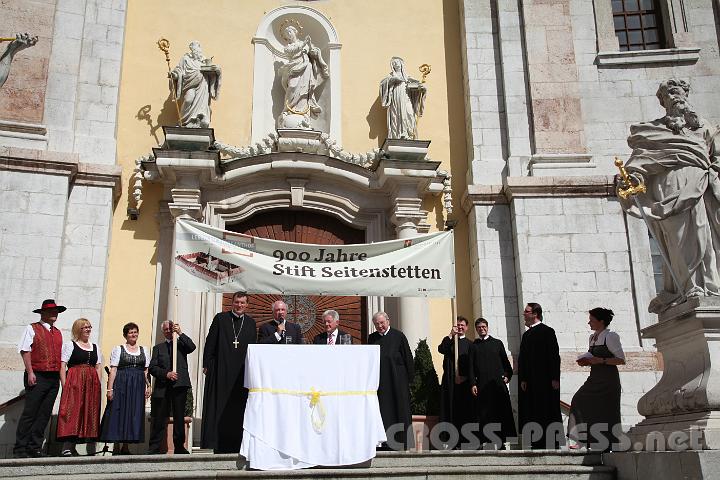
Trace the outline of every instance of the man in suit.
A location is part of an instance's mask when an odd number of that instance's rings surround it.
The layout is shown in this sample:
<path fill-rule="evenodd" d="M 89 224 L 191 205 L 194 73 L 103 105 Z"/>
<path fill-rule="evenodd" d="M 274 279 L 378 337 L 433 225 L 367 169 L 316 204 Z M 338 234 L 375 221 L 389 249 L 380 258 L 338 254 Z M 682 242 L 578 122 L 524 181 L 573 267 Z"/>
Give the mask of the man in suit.
<path fill-rule="evenodd" d="M 165 340 L 154 347 L 148 370 L 155 379 L 154 389 L 152 394 L 153 412 L 148 454 L 155 454 L 160 453 L 160 443 L 165 433 L 170 405 L 172 405 L 173 419 L 173 441 L 175 454 L 189 454 L 185 447 L 185 433 L 184 416 L 188 391 L 191 387 L 187 361 L 187 355 L 193 352 L 196 347 L 192 340 L 182 332 L 179 325 L 169 321 L 165 321 L 161 325 Z M 177 371 L 172 371 L 173 359 L 173 333 L 178 333 L 177 346 Z"/>
<path fill-rule="evenodd" d="M 303 336 L 300 326 L 298 324 L 286 321 L 287 310 L 287 306 L 283 301 L 279 300 L 272 304 L 273 320 L 261 326 L 258 332 L 258 343 L 267 344 L 301 344 Z"/>
<path fill-rule="evenodd" d="M 523 443 L 531 442 L 533 449 L 558 448 L 564 439 L 560 406 L 560 364 L 559 347 L 554 330 L 543 323 L 542 307 L 536 303 L 527 303 L 523 313 L 526 329 L 522 336 L 518 359 L 519 398 L 518 400 L 520 428 L 523 434 Z M 531 429 L 536 429 L 536 434 L 532 436 Z M 524 438 L 529 432 L 531 438 Z M 528 424 L 528 432 L 523 431 Z"/>
<path fill-rule="evenodd" d="M 343 335 L 349 335 L 338 328 L 340 319 L 338 311 L 332 310 L 326 310 L 322 315 L 326 331 L 319 334 L 314 337 L 313 344 L 328 345 L 334 345 L 338 344 Z"/>

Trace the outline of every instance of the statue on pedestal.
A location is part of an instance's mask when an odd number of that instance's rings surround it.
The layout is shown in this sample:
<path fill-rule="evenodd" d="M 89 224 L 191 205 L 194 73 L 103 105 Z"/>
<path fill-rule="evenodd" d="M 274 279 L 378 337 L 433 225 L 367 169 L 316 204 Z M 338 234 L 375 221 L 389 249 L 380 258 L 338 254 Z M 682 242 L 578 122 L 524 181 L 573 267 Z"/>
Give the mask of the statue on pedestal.
<path fill-rule="evenodd" d="M 393 57 L 391 61 L 391 73 L 380 82 L 380 93 L 381 105 L 387 108 L 387 117 L 388 139 L 416 139 L 416 120 L 423 115 L 426 92 L 425 84 L 406 75 L 403 58 Z"/>
<path fill-rule="evenodd" d="M 660 313 L 688 298 L 720 295 L 720 181 L 718 128 L 711 125 L 694 112 L 687 100 L 690 87 L 684 80 L 670 79 L 661 83 L 656 94 L 667 114 L 661 118 L 631 126 L 628 144 L 633 150 L 624 168 L 636 182 L 645 183 L 647 192 L 636 195 L 637 202 L 620 198 L 621 204 L 628 214 L 639 217 L 643 212 L 650 230 L 665 258 L 663 290 L 650 302 L 649 312 Z"/>
<path fill-rule="evenodd" d="M 15 38 L 0 39 L 0 41 L 8 41 L 10 42 L 3 53 L 0 56 L 0 88 L 5 83 L 9 75 L 10 67 L 15 54 L 22 50 L 35 45 L 38 40 L 38 36 L 32 36 L 27 33 L 18 33 Z"/>
<path fill-rule="evenodd" d="M 189 45 L 190 52 L 185 54 L 175 68 L 170 72 L 171 82 L 177 98 L 181 102 L 180 113 L 180 125 L 184 127 L 205 128 L 209 127 L 211 116 L 210 101 L 218 99 L 221 82 L 221 71 L 220 67 L 212 63 L 212 57 L 206 59 L 198 41 L 192 41 Z"/>
<path fill-rule="evenodd" d="M 303 29 L 297 20 L 289 19 L 282 23 L 280 27 L 280 34 L 285 41 L 284 52 L 286 59 L 279 68 L 281 83 L 285 93 L 283 110 L 277 120 L 278 128 L 311 129 L 310 121 L 311 117 L 315 118 L 323 111 L 317 100 L 321 93 L 319 88 L 330 75 L 328 66 L 323 59 L 321 50 L 313 45 L 310 35 L 302 41 L 299 37 Z"/>

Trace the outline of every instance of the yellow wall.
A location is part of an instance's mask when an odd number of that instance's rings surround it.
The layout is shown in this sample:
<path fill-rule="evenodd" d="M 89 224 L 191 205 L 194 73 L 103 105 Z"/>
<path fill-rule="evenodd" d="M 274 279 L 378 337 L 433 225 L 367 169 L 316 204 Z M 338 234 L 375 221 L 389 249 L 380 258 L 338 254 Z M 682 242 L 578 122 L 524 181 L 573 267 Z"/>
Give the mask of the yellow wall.
<path fill-rule="evenodd" d="M 169 101 L 166 62 L 155 44 L 159 37 L 166 37 L 171 43 L 171 66 L 175 66 L 191 40 L 200 40 L 205 54 L 223 68 L 223 84 L 219 101 L 214 103 L 212 124 L 217 138 L 226 143 L 241 146 L 249 143 L 251 128 L 253 47 L 250 41 L 264 15 L 278 6 L 297 4 L 316 9 L 328 17 L 338 33 L 342 47 L 343 147 L 352 152 L 364 152 L 379 145 L 385 135 L 385 115 L 378 103 L 378 82 L 390 72 L 390 57 L 397 55 L 404 58 L 410 74 L 418 78 L 417 66 L 425 62 L 433 66 L 427 79 L 428 94 L 424 117 L 419 124 L 420 138 L 431 139 L 430 157 L 443 162 L 442 168 L 451 171 L 454 181 L 454 218 L 460 221 L 456 234 L 458 309 L 460 314 L 471 315 L 470 279 L 467 239 L 467 223 L 459 201 L 464 188 L 467 165 L 458 9 L 457 1 L 417 0 L 413 2 L 378 0 L 338 0 L 319 2 L 283 2 L 264 0 L 187 1 L 136 0 L 128 2 L 118 115 L 118 163 L 123 167 L 123 184 L 128 187 L 135 159 L 145 154 L 162 139 L 161 124 L 173 125 L 176 117 L 174 104 Z M 161 186 L 145 184 L 140 220 L 130 222 L 125 215 L 129 187 L 120 199 L 113 222 L 102 346 L 106 351 L 122 341 L 121 328 L 126 321 L 134 321 L 141 326 L 141 344 L 152 344 L 156 254 L 158 227 L 155 216 L 162 191 Z M 432 329 L 430 342 L 432 350 L 451 326 L 450 301 L 431 301 Z M 442 228 L 442 209 L 439 196 L 425 201 L 433 228 Z"/>

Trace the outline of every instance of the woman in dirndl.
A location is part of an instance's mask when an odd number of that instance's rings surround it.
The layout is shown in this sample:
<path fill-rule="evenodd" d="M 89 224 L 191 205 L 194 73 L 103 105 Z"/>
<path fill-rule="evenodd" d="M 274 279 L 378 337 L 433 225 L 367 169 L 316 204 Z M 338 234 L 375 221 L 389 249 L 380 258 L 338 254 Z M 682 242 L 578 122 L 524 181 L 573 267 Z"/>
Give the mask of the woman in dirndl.
<path fill-rule="evenodd" d="M 110 372 L 108 382 L 107 397 L 108 401 L 103 418 L 102 424 L 101 441 L 115 443 L 113 454 L 130 455 L 129 444 L 144 442 L 145 402 L 151 393 L 149 380 L 147 374 L 150 357 L 148 349 L 138 345 L 139 328 L 137 324 L 130 322 L 123 327 L 123 335 L 126 340 L 126 344 L 116 346 L 112 351 L 110 359 Z"/>
<path fill-rule="evenodd" d="M 613 428 L 617 432 L 621 425 L 620 403 L 621 387 L 617 365 L 625 365 L 625 357 L 619 336 L 616 332 L 610 331 L 608 327 L 614 316 L 613 310 L 597 307 L 589 311 L 589 326 L 594 331 L 589 340 L 589 351 L 578 358 L 577 365 L 591 367 L 590 376 L 572 398 L 568 427 L 568 436 L 571 441 L 570 448 L 578 448 L 583 445 L 592 449 L 610 451 L 617 440 Z"/>
<path fill-rule="evenodd" d="M 84 318 L 79 318 L 72 324 L 72 336 L 73 340 L 64 344 L 61 353 L 61 361 L 60 378 L 62 390 L 58 414 L 57 433 L 57 440 L 63 442 L 62 456 L 78 455 L 76 448 L 76 443 L 84 443 L 96 441 L 99 436 L 101 386 L 100 388 L 102 357 L 97 345 L 89 341 L 92 328 L 90 321 Z"/>

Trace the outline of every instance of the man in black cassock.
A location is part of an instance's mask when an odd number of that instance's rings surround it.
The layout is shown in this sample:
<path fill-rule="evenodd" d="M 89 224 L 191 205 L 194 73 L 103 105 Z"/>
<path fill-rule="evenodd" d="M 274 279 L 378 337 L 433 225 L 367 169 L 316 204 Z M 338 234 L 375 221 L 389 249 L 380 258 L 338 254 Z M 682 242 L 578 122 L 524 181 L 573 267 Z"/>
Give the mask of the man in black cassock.
<path fill-rule="evenodd" d="M 207 335 L 203 358 L 203 372 L 206 376 L 205 383 L 201 437 L 201 447 L 211 449 L 216 453 L 238 453 L 242 442 L 244 413 L 249 391 L 244 386 L 245 359 L 248 345 L 256 342 L 256 327 L 254 319 L 244 313 L 248 304 L 248 295 L 244 292 L 236 292 L 233 296 L 232 310 L 215 315 Z"/>
<path fill-rule="evenodd" d="M 468 357 L 472 342 L 465 335 L 468 325 L 467 319 L 458 315 L 456 325 L 452 327 L 450 334 L 444 337 L 437 351 L 443 355 L 443 375 L 441 385 L 441 400 L 440 421 L 452 423 L 461 433 L 463 425 L 472 421 L 473 413 L 473 404 L 468 377 Z M 455 349 L 454 338 L 457 334 L 458 338 L 458 378 L 456 378 L 454 353 Z M 461 434 L 459 440 L 460 446 L 467 441 Z"/>
<path fill-rule="evenodd" d="M 519 396 L 519 420 L 521 431 L 529 424 L 533 423 L 543 429 L 540 437 L 535 439 L 523 438 L 524 443 L 531 442 L 532 448 L 559 448 L 560 441 L 564 438 L 560 408 L 560 363 L 559 348 L 555 332 L 552 328 L 542 323 L 542 307 L 536 303 L 528 303 L 524 310 L 524 319 L 527 329 L 522 336 L 518 360 Z M 552 424 L 553 430 L 547 430 Z"/>
<path fill-rule="evenodd" d="M 476 399 L 475 408 L 476 420 L 479 425 L 481 443 L 494 443 L 497 449 L 504 449 L 504 444 L 508 437 L 513 437 L 517 436 L 511 402 L 507 386 L 513 373 L 503 342 L 496 338 L 491 337 L 488 332 L 488 321 L 482 317 L 475 320 L 475 326 L 477 337 L 470 351 L 469 372 L 469 381 L 471 385 L 471 393 Z M 483 432 L 486 426 L 493 433 L 486 436 Z"/>
<path fill-rule="evenodd" d="M 412 427 L 412 416 L 410 404 L 410 392 L 409 385 L 414 373 L 414 360 L 407 339 L 403 333 L 389 327 L 389 316 L 383 312 L 378 312 L 371 318 L 377 330 L 368 337 L 368 344 L 375 344 L 380 345 L 380 366 L 379 387 L 377 392 L 381 415 L 388 438 L 387 446 L 391 449 L 406 450 L 414 447 L 414 439 L 412 433 L 407 435 L 408 429 Z"/>

